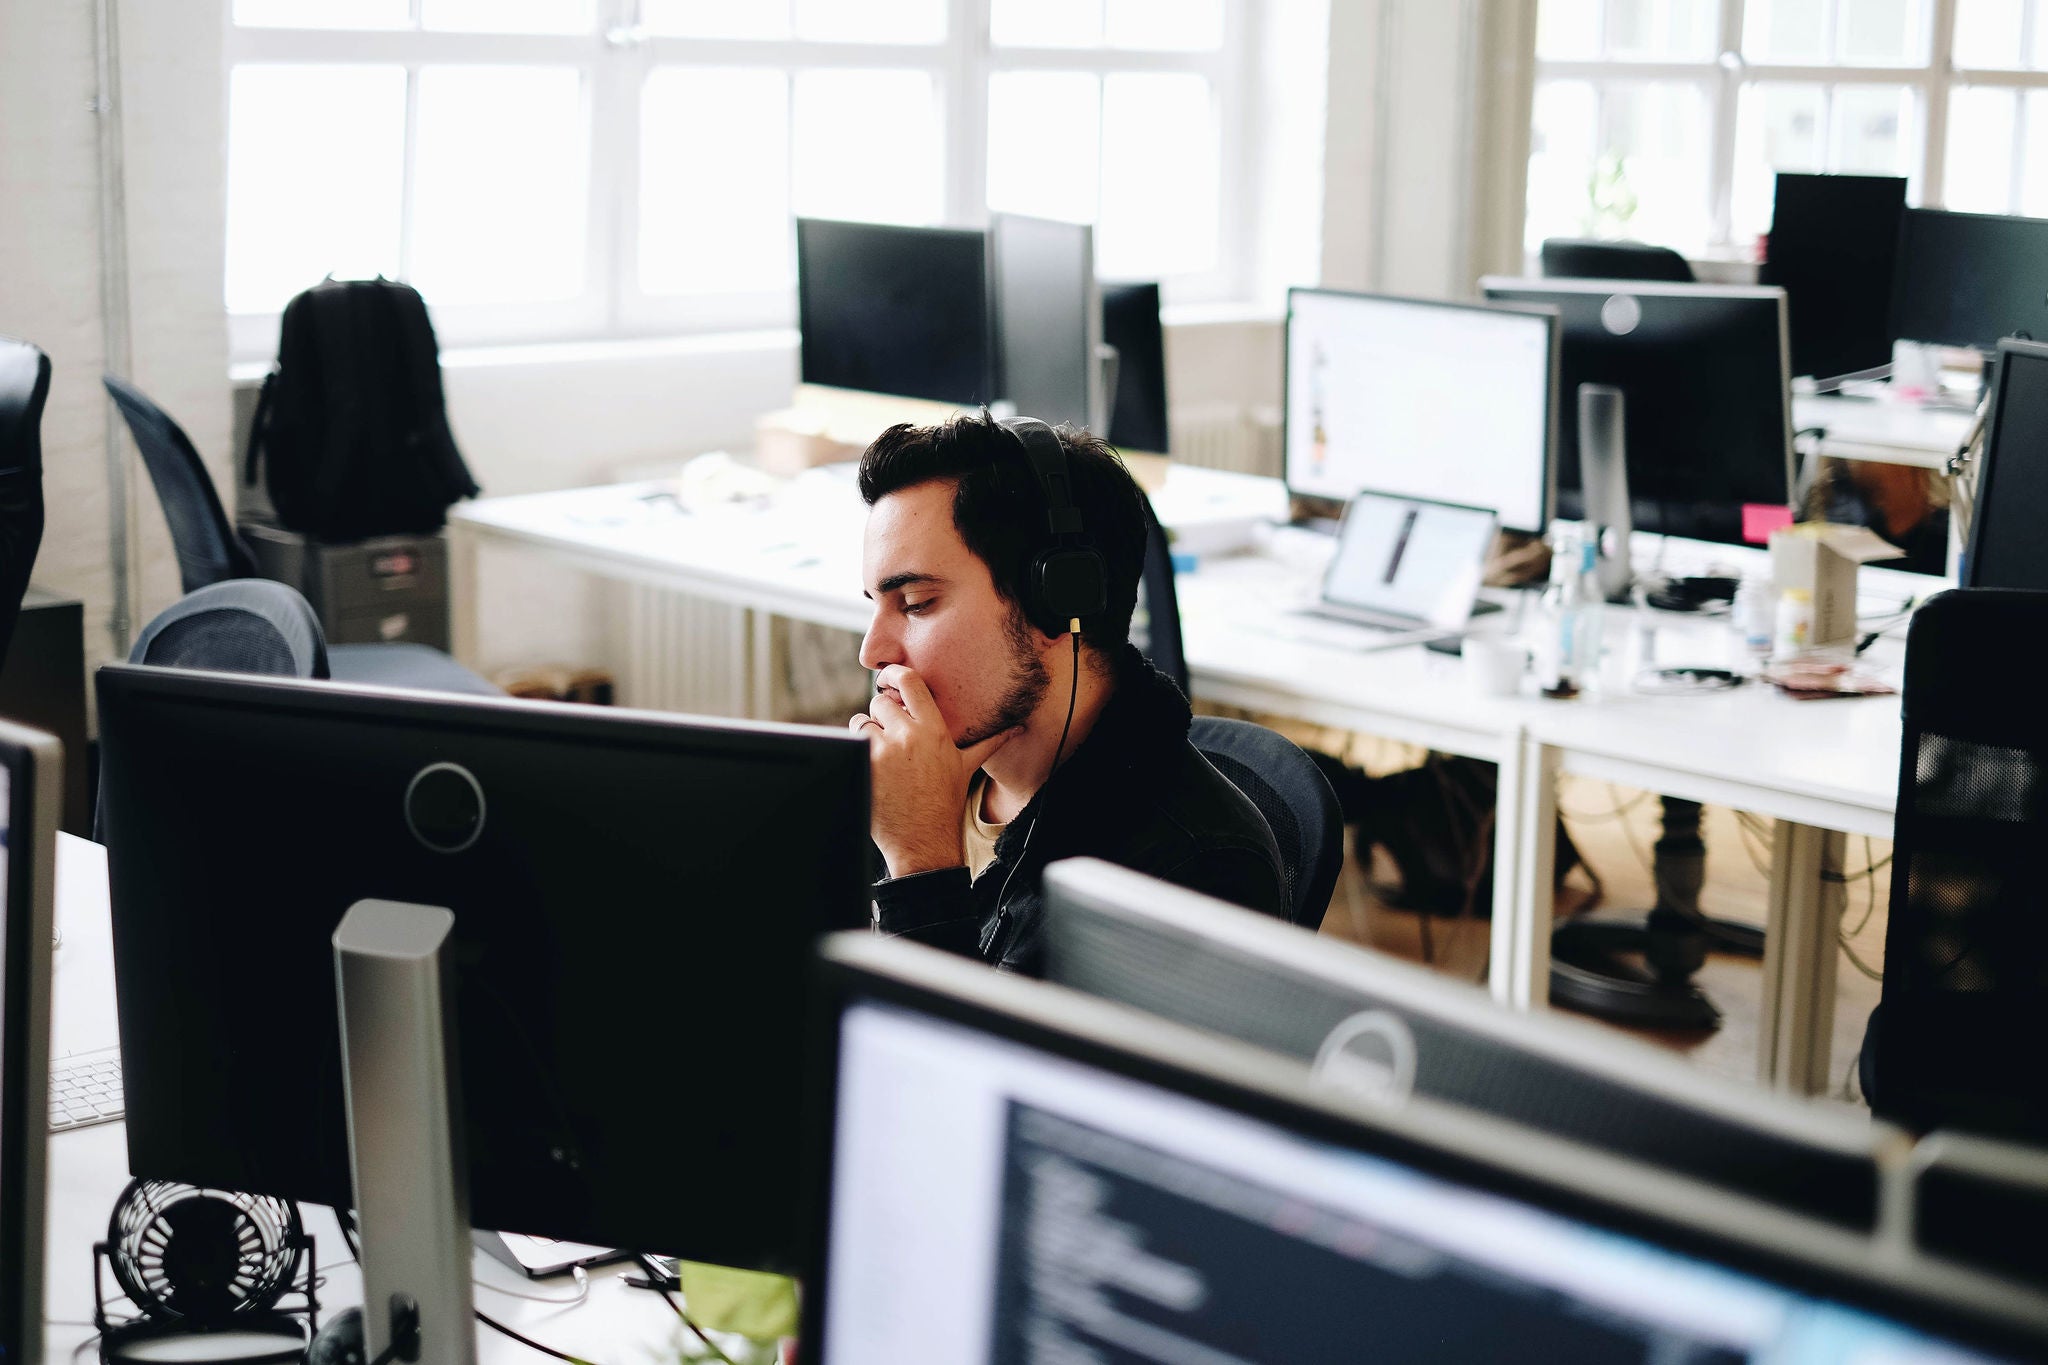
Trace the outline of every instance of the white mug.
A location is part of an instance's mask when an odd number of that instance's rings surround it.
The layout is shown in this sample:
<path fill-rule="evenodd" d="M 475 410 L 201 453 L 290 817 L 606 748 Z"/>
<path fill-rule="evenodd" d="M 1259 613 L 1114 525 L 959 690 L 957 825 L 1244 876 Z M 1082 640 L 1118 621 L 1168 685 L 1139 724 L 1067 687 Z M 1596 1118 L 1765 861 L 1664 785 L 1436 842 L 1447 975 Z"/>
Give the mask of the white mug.
<path fill-rule="evenodd" d="M 1529 650 L 1518 641 L 1492 636 L 1467 636 L 1461 645 L 1466 674 L 1474 690 L 1482 695 L 1509 696 L 1516 694 L 1529 662 Z"/>

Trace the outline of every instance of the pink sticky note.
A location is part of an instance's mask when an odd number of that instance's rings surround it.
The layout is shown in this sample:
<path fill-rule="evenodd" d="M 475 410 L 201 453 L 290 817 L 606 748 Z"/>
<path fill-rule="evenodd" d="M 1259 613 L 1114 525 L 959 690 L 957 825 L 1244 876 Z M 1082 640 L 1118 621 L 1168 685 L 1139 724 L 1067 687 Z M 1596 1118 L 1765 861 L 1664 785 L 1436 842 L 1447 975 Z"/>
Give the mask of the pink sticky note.
<path fill-rule="evenodd" d="M 1768 544 L 1772 532 L 1792 526 L 1794 520 L 1792 510 L 1789 506 L 1778 504 L 1744 504 L 1742 508 L 1742 533 L 1745 541 L 1754 544 Z"/>

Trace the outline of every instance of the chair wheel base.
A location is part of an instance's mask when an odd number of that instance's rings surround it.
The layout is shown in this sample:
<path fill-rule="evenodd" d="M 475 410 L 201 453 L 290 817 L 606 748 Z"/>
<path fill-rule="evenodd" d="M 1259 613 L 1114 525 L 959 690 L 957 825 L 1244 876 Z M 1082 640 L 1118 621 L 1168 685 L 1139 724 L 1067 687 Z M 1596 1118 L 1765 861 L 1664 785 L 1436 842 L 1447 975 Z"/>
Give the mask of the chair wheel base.
<path fill-rule="evenodd" d="M 1564 962 L 1553 961 L 1550 978 L 1550 1001 L 1557 1005 L 1617 1023 L 1704 1032 L 1718 1029 L 1722 1016 L 1707 997 L 1688 981 L 1661 981 L 1616 965 L 1610 973 Z"/>

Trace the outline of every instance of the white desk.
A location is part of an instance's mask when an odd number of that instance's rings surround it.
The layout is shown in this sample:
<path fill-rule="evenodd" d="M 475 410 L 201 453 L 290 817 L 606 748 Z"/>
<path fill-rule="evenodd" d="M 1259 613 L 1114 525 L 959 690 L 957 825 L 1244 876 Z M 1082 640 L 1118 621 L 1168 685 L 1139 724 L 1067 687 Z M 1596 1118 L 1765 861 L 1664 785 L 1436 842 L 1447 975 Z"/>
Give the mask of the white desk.
<path fill-rule="evenodd" d="M 107 1235 L 108 1218 L 129 1177 L 124 1124 L 112 1123 L 54 1134 L 50 1139 L 46 1245 L 46 1316 L 44 1358 L 48 1365 L 71 1365 L 87 1359 L 93 1330 L 92 1246 Z M 484 1255 L 475 1261 L 477 1308 L 534 1338 L 592 1361 L 676 1360 L 679 1323 L 660 1296 L 624 1285 L 618 1268 L 592 1272 L 590 1296 L 580 1305 L 538 1302 L 512 1294 L 558 1296 L 574 1293 L 566 1279 L 531 1283 Z M 57 915 L 63 940 L 56 957 L 53 1026 L 60 1049 L 67 1034 L 98 1039 L 115 1006 L 105 853 L 98 845 L 60 834 L 56 889 Z M 361 1281 L 329 1209 L 301 1205 L 325 1281 L 319 1290 L 323 1321 L 337 1309 L 361 1302 Z M 479 1325 L 478 1354 L 483 1365 L 531 1365 L 537 1354 Z M 127 1309 L 108 1276 L 109 1301 Z"/>
<path fill-rule="evenodd" d="M 1526 1009 L 1546 1004 L 1554 774 L 1563 771 L 1613 778 L 1659 792 L 1743 808 L 1779 820 L 1760 1074 L 1768 1083 L 1809 1092 L 1825 1084 L 1839 890 L 1821 877 L 1831 842 L 1822 831 L 1890 835 L 1899 739 L 1897 698 L 1794 702 L 1758 685 L 1711 697 L 1645 697 L 1618 691 L 1571 703 L 1474 695 L 1458 661 L 1414 647 L 1368 654 L 1279 635 L 1264 627 L 1276 608 L 1311 593 L 1328 541 L 1282 532 L 1266 554 L 1213 558 L 1177 580 L 1193 690 L 1203 699 L 1379 735 L 1500 763 L 1491 985 L 1497 997 Z M 794 486 L 785 504 L 684 514 L 658 499 L 658 485 L 624 485 L 474 502 L 452 513 L 458 654 L 474 647 L 474 576 L 480 544 L 521 545 L 599 574 L 696 594 L 794 618 L 860 631 L 870 610 L 859 594 L 860 509 L 845 472 L 815 470 Z M 1278 482 L 1176 467 L 1157 503 L 1170 526 L 1178 503 L 1238 500 L 1249 507 L 1278 505 Z M 1660 615 L 1659 663 L 1726 663 L 1727 626 Z M 1668 569 L 1702 556 L 1739 563 L 1761 553 L 1639 538 L 1639 560 L 1665 554 Z M 1939 586 L 1936 580 L 1866 569 L 1864 589 L 1899 601 Z M 1625 655 L 1631 612 L 1607 613 Z M 1897 645 L 1876 649 L 1872 662 L 1898 661 Z"/>

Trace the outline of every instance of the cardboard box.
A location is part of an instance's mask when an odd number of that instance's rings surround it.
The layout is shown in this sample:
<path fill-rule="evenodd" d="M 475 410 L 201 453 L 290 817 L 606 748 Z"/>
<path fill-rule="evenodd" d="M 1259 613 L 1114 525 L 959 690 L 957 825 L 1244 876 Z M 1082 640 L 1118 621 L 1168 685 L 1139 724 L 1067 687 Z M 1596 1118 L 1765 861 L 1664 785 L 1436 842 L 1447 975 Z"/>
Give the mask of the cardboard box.
<path fill-rule="evenodd" d="M 1812 593 L 1813 608 L 1812 645 L 1818 647 L 1854 641 L 1857 631 L 1857 569 L 1862 563 L 1899 557 L 1899 550 L 1865 527 L 1809 521 L 1773 533 L 1768 544 L 1776 590 L 1804 589 Z"/>

